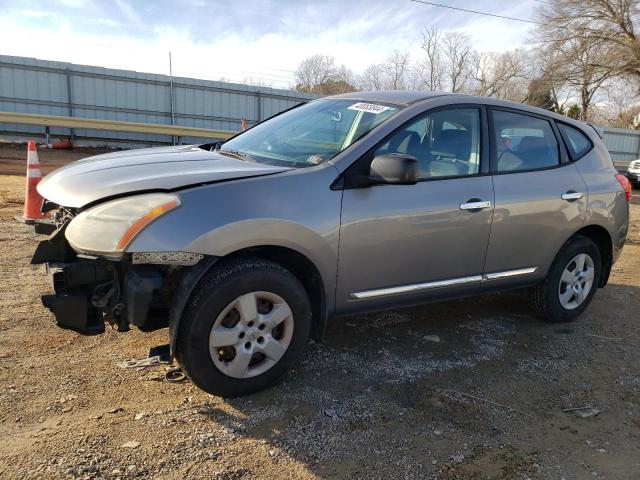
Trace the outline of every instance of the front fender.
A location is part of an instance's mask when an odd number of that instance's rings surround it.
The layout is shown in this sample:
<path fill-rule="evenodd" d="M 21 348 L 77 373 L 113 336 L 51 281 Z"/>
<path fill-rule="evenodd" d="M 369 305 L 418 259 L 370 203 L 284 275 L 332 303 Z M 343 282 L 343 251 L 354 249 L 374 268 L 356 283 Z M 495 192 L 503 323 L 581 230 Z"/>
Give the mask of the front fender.
<path fill-rule="evenodd" d="M 304 255 L 315 265 L 322 277 L 325 285 L 330 286 L 335 276 L 337 265 L 337 258 L 336 251 L 326 239 L 303 225 L 291 221 L 275 218 L 263 218 L 241 221 L 221 226 L 202 235 L 186 246 L 184 251 L 204 254 L 210 256 L 223 257 L 243 249 L 262 246 L 276 246 L 288 248 Z"/>

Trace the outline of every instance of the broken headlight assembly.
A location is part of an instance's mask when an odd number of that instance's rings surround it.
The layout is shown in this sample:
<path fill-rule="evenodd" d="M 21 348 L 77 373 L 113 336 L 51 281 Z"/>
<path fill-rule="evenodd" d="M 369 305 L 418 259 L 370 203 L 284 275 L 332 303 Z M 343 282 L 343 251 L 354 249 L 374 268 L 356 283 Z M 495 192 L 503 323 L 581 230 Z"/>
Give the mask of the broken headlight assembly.
<path fill-rule="evenodd" d="M 109 201 L 91 208 L 79 214 L 71 221 L 66 230 L 65 235 L 72 248 L 78 252 L 101 255 L 108 257 L 119 257 L 135 237 L 148 225 L 165 214 L 179 207 L 181 203 L 178 195 L 161 193 L 153 193 L 140 195 Z"/>

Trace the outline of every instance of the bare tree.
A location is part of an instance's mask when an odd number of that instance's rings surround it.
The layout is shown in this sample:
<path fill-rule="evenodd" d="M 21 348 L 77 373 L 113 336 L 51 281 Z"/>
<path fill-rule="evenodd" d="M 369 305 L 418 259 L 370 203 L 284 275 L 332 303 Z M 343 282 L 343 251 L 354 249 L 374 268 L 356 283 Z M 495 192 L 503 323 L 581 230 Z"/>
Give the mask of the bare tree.
<path fill-rule="evenodd" d="M 615 128 L 638 129 L 638 115 L 640 112 L 640 104 L 637 94 L 637 84 L 629 79 L 617 78 L 603 86 L 603 100 L 599 101 L 597 105 L 593 106 L 590 120 L 595 122 L 607 124 Z"/>
<path fill-rule="evenodd" d="M 316 54 L 303 60 L 298 67 L 294 75 L 296 83 L 299 87 L 298 89 L 311 89 L 321 84 L 334 77 L 336 68 L 335 64 L 335 60 L 332 56 Z"/>
<path fill-rule="evenodd" d="M 493 52 L 475 52 L 471 61 L 471 76 L 475 83 L 473 90 L 473 94 L 484 96 L 491 96 L 494 92 L 492 76 L 492 71 L 495 55 Z"/>
<path fill-rule="evenodd" d="M 474 83 L 473 93 L 484 96 L 491 96 L 521 102 L 525 100 L 529 80 L 531 76 L 531 65 L 529 55 L 521 49 L 517 49 L 499 54 L 491 52 L 480 52 L 473 55 L 471 62 L 471 77 Z"/>
<path fill-rule="evenodd" d="M 566 87 L 568 70 L 565 67 L 565 56 L 564 52 L 549 48 L 539 47 L 531 52 L 532 74 L 532 79 L 529 85 L 526 102 L 532 105 L 550 109 L 560 113 L 565 111 L 571 94 Z"/>
<path fill-rule="evenodd" d="M 357 82 L 360 89 L 365 90 L 382 90 L 386 88 L 384 68 L 382 64 L 373 64 L 368 66 L 360 76 Z"/>
<path fill-rule="evenodd" d="M 421 87 L 431 91 L 442 90 L 443 70 L 443 64 L 442 41 L 441 35 L 437 28 L 425 29 L 423 33 L 423 40 L 421 48 L 425 53 L 425 57 L 423 61 L 417 62 L 415 70 L 417 74 L 416 81 L 420 81 Z"/>
<path fill-rule="evenodd" d="M 565 61 L 564 66 L 566 72 L 564 76 L 567 86 L 576 92 L 578 98 L 581 114 L 580 118 L 584 120 L 589 119 L 590 108 L 601 88 L 615 76 L 615 71 L 603 65 L 603 57 L 606 53 L 602 48 L 601 42 L 595 42 L 591 39 L 581 37 L 577 37 L 565 42 L 564 57 Z"/>
<path fill-rule="evenodd" d="M 444 53 L 446 58 L 447 68 L 446 72 L 449 82 L 449 88 L 451 92 L 455 93 L 463 91 L 470 76 L 470 62 L 473 52 L 468 35 L 458 32 L 449 32 L 443 37 L 444 47 Z"/>
<path fill-rule="evenodd" d="M 307 58 L 301 62 L 294 75 L 296 83 L 296 90 L 304 92 L 328 95 L 354 91 L 352 72 L 343 65 L 338 66 L 332 56 L 318 54 Z"/>
<path fill-rule="evenodd" d="M 386 78 L 386 88 L 397 90 L 401 90 L 406 88 L 406 76 L 409 66 L 409 54 L 394 50 L 392 54 L 388 57 L 386 62 L 382 66 L 382 70 Z"/>
<path fill-rule="evenodd" d="M 639 35 L 640 7 L 638 0 L 548 0 L 539 7 L 537 20 L 544 24 L 539 27 L 538 39 L 559 49 L 564 50 L 567 44 L 578 42 L 582 44 L 587 41 L 597 45 L 601 55 L 593 61 L 595 66 L 624 75 L 630 75 L 640 80 L 640 39 Z"/>
<path fill-rule="evenodd" d="M 436 28 L 424 29 L 421 48 L 425 53 L 424 59 L 416 63 L 409 81 L 413 88 L 424 89 L 432 91 L 441 90 L 448 90 L 452 92 L 459 92 L 464 89 L 471 73 L 470 64 L 473 52 L 468 36 L 459 32 L 448 32 L 441 34 Z"/>
<path fill-rule="evenodd" d="M 427 88 L 424 81 L 421 70 L 423 66 L 423 62 L 418 61 L 413 65 L 408 68 L 406 76 L 406 85 L 407 89 L 414 90 L 426 90 Z"/>
<path fill-rule="evenodd" d="M 360 88 L 364 90 L 379 90 L 390 89 L 399 90 L 407 88 L 410 73 L 409 58 L 409 54 L 394 50 L 394 52 L 388 57 L 384 63 L 369 65 L 359 77 L 357 83 Z"/>

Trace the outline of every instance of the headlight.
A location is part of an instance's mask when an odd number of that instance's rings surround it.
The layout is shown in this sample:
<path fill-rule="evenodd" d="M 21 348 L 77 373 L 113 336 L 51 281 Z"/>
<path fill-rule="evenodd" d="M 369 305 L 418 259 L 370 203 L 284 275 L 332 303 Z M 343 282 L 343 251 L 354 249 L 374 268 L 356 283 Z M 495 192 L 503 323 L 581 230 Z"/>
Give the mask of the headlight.
<path fill-rule="evenodd" d="M 74 218 L 68 226 L 65 233 L 67 239 L 74 250 L 89 253 L 115 254 L 123 251 L 139 232 L 156 219 L 181 205 L 180 199 L 175 195 L 169 194 L 155 193 L 136 196 L 110 201 L 87 210 Z"/>

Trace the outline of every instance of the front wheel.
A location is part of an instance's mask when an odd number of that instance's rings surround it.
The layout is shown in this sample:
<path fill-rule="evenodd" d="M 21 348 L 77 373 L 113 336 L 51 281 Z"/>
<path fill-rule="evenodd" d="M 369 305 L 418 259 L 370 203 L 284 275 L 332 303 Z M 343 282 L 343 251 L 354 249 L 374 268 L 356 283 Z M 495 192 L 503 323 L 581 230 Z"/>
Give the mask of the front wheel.
<path fill-rule="evenodd" d="M 305 289 L 296 277 L 278 264 L 260 259 L 241 259 L 214 268 L 200 283 L 188 302 L 179 328 L 176 357 L 187 375 L 196 385 L 209 393 L 226 397 L 233 397 L 248 394 L 268 387 L 283 375 L 299 358 L 308 339 L 311 325 L 311 308 Z"/>
<path fill-rule="evenodd" d="M 580 236 L 569 241 L 560 251 L 551 267 L 545 280 L 539 285 L 529 289 L 529 296 L 532 304 L 545 319 L 555 323 L 572 321 L 583 312 L 591 301 L 599 285 L 601 272 L 601 256 L 598 246 L 588 238 Z"/>

